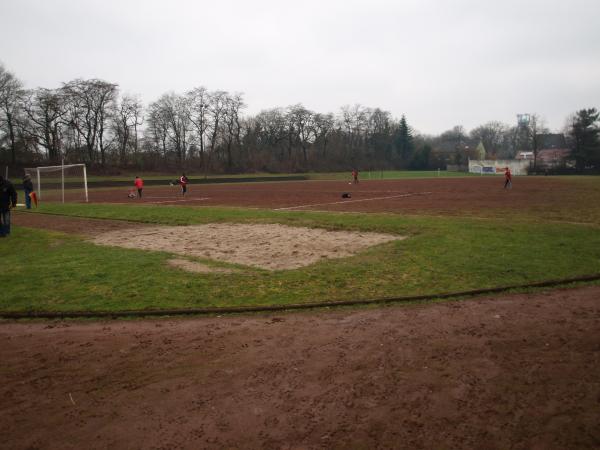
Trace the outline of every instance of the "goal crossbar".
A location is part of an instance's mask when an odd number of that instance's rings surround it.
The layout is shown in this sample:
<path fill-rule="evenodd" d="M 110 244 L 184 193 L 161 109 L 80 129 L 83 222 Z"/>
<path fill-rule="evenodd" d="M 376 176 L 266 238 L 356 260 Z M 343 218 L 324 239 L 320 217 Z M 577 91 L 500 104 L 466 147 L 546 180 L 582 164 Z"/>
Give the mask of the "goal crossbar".
<path fill-rule="evenodd" d="M 48 166 L 43 166 L 32 168 L 25 168 L 26 171 L 34 171 L 47 172 L 54 171 L 71 168 L 76 167 L 80 167 L 85 168 L 85 164 L 64 164 L 66 165 Z"/>
<path fill-rule="evenodd" d="M 41 200 L 41 184 L 40 175 L 41 173 L 61 171 L 61 183 L 62 203 L 64 203 L 65 181 L 64 170 L 70 168 L 81 167 L 83 171 L 83 178 L 85 197 L 85 201 L 88 202 L 89 201 L 88 194 L 87 173 L 85 164 L 65 164 L 67 165 L 48 166 L 44 166 L 32 168 L 25 168 L 26 173 L 36 173 L 37 195 Z"/>

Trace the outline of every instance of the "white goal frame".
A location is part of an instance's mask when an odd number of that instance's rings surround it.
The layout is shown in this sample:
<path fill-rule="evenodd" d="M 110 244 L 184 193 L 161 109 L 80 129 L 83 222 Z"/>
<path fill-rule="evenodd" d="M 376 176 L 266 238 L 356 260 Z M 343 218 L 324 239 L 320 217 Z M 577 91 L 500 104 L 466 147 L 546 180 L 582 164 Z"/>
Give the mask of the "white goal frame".
<path fill-rule="evenodd" d="M 88 189 L 86 165 L 84 164 L 62 164 L 58 166 L 42 166 L 34 168 L 25 168 L 26 173 L 36 173 L 36 183 L 37 187 L 36 192 L 38 198 L 41 199 L 42 197 L 41 186 L 40 173 L 47 172 L 61 171 L 61 185 L 62 203 L 66 202 L 65 201 L 65 186 L 64 173 L 65 169 L 76 167 L 83 167 L 83 177 L 85 196 L 85 201 L 88 202 L 89 201 L 88 194 Z"/>

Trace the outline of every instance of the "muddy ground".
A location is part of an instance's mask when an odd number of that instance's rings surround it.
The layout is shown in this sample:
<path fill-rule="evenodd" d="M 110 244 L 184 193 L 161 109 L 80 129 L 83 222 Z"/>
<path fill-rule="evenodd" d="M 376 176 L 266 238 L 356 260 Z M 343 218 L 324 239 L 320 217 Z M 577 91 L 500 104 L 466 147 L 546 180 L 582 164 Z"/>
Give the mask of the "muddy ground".
<path fill-rule="evenodd" d="M 531 294 L 525 294 L 433 304 L 282 314 L 129 321 L 0 323 L 0 433 L 3 449 L 155 448 L 498 448 L 600 448 L 600 286 Z"/>

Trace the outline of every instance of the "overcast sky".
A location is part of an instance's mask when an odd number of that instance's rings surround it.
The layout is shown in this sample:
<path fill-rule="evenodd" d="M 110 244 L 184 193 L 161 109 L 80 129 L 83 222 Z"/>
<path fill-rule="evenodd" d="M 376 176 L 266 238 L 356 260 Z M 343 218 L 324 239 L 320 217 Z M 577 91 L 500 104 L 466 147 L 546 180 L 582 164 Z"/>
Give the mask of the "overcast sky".
<path fill-rule="evenodd" d="M 22 80 L 27 88 L 41 87 L 54 88 L 74 78 L 98 78 L 119 84 L 122 93 L 139 94 L 146 104 L 167 92 L 183 93 L 195 87 L 244 93 L 248 113 L 254 114 L 263 109 L 300 103 L 317 112 L 338 112 L 341 106 L 357 104 L 389 110 L 397 119 L 404 113 L 410 125 L 422 133 L 439 133 L 460 124 L 469 130 L 492 119 L 515 125 L 517 113 L 538 113 L 552 130 L 560 130 L 569 114 L 585 107 L 600 107 L 600 0 L 503 0 L 491 2 L 480 0 L 196 0 L 0 0 L 0 62 Z"/>

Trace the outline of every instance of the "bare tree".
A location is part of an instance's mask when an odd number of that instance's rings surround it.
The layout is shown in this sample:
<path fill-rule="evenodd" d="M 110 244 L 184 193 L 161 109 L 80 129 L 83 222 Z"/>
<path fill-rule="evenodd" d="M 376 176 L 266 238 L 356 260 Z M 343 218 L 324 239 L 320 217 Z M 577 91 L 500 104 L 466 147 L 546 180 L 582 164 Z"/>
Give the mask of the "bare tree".
<path fill-rule="evenodd" d="M 182 165 L 187 156 L 189 134 L 191 129 L 188 98 L 172 93 L 162 95 L 156 102 L 150 105 L 150 112 L 149 121 L 151 121 L 158 135 L 163 141 L 163 151 L 166 157 L 167 147 L 167 140 L 169 144 L 169 149 L 175 153 L 178 163 Z"/>
<path fill-rule="evenodd" d="M 226 129 L 225 138 L 227 158 L 227 167 L 230 171 L 233 166 L 232 146 L 234 142 L 238 149 L 241 142 L 240 135 L 241 131 L 240 122 L 240 111 L 245 105 L 243 101 L 242 94 L 237 93 L 232 96 L 227 95 L 225 102 L 225 109 L 223 117 L 225 128 Z"/>
<path fill-rule="evenodd" d="M 290 123 L 290 130 L 292 130 L 294 141 L 299 143 L 302 150 L 302 159 L 305 164 L 308 162 L 308 155 L 307 150 L 309 145 L 313 143 L 315 139 L 314 113 L 300 104 L 292 106 L 288 108 L 288 120 Z"/>
<path fill-rule="evenodd" d="M 391 128 L 391 115 L 388 111 L 384 111 L 379 108 L 374 108 L 368 117 L 367 126 L 367 132 L 370 134 L 389 135 Z"/>
<path fill-rule="evenodd" d="M 539 148 L 541 144 L 541 134 L 549 132 L 548 131 L 543 119 L 536 113 L 530 115 L 529 128 L 528 126 L 529 133 L 529 137 L 534 157 L 534 171 L 537 170 L 537 159 Z"/>
<path fill-rule="evenodd" d="M 256 124 L 256 144 L 261 154 L 265 161 L 271 161 L 275 164 L 281 164 L 285 156 L 283 143 L 287 137 L 287 126 L 285 113 L 280 107 L 267 110 L 263 110 L 257 115 L 255 120 Z M 263 163 L 263 166 L 268 165 Z"/>
<path fill-rule="evenodd" d="M 157 151 L 166 161 L 168 153 L 168 147 L 167 145 L 169 133 L 169 123 L 162 105 L 158 101 L 149 105 L 147 116 L 147 120 L 148 126 L 146 130 L 146 134 L 149 135 L 149 139 L 154 145 L 154 147 Z"/>
<path fill-rule="evenodd" d="M 96 79 L 87 80 L 77 79 L 65 84 L 62 89 L 68 97 L 69 125 L 84 139 L 88 158 L 90 162 L 96 161 L 96 155 L 99 150 L 101 164 L 105 166 L 105 155 L 107 146 L 104 139 L 106 125 L 110 114 L 109 109 L 117 97 L 117 85 Z"/>
<path fill-rule="evenodd" d="M 138 127 L 143 126 L 143 104 L 140 98 L 136 96 L 132 98 L 130 109 L 132 113 L 133 133 L 134 131 L 133 137 L 134 141 L 133 143 L 134 153 L 138 154 L 139 148 L 139 139 Z"/>
<path fill-rule="evenodd" d="M 40 145 L 46 149 L 48 159 L 52 161 L 58 161 L 62 152 L 62 142 L 65 125 L 65 117 L 67 113 L 65 97 L 61 89 L 55 90 L 39 88 L 28 92 L 23 104 L 28 120 L 26 130 Z"/>
<path fill-rule="evenodd" d="M 504 137 L 509 127 L 508 126 L 497 121 L 491 121 L 472 130 L 470 134 L 471 139 L 482 142 L 487 152 L 496 155 L 501 154 L 504 146 Z"/>
<path fill-rule="evenodd" d="M 137 127 L 142 124 L 142 112 L 141 100 L 136 97 L 125 95 L 121 100 L 120 104 L 116 108 L 113 118 L 113 127 L 118 143 L 119 159 L 121 164 L 126 164 L 128 151 L 129 147 L 133 146 L 134 152 L 137 152 Z"/>
<path fill-rule="evenodd" d="M 222 124 L 227 108 L 228 93 L 225 91 L 216 91 L 211 93 L 209 97 L 208 118 L 208 127 L 210 139 L 210 152 L 208 155 L 207 168 L 210 163 L 210 159 L 211 155 L 219 156 L 217 145 L 222 129 Z"/>
<path fill-rule="evenodd" d="M 189 116 L 188 118 L 195 132 L 195 137 L 200 149 L 200 160 L 203 167 L 206 165 L 206 154 L 206 141 L 208 137 L 208 111 L 210 104 L 210 95 L 206 88 L 202 87 L 198 87 L 187 93 L 188 105 L 189 105 L 188 112 Z"/>
<path fill-rule="evenodd" d="M 16 163 L 16 136 L 17 118 L 24 92 L 22 83 L 13 73 L 6 70 L 3 65 L 0 65 L 0 126 L 8 135 L 10 142 L 12 164 Z"/>
<path fill-rule="evenodd" d="M 355 159 L 364 140 L 368 126 L 369 117 L 372 113 L 369 109 L 358 104 L 353 105 L 355 106 L 345 106 L 341 108 L 341 112 L 338 120 L 342 129 L 345 133 L 351 158 Z"/>
<path fill-rule="evenodd" d="M 369 153 L 370 165 L 376 160 L 379 161 L 386 159 L 391 160 L 394 156 L 392 151 L 394 138 L 394 130 L 400 128 L 400 125 L 395 125 L 390 112 L 381 110 L 380 108 L 374 108 L 368 118 L 366 134 L 367 149 Z"/>
<path fill-rule="evenodd" d="M 321 156 L 326 158 L 327 150 L 327 145 L 329 141 L 331 132 L 334 128 L 335 124 L 335 120 L 332 112 L 327 114 L 315 114 L 314 119 L 315 138 L 315 142 L 321 144 Z"/>

